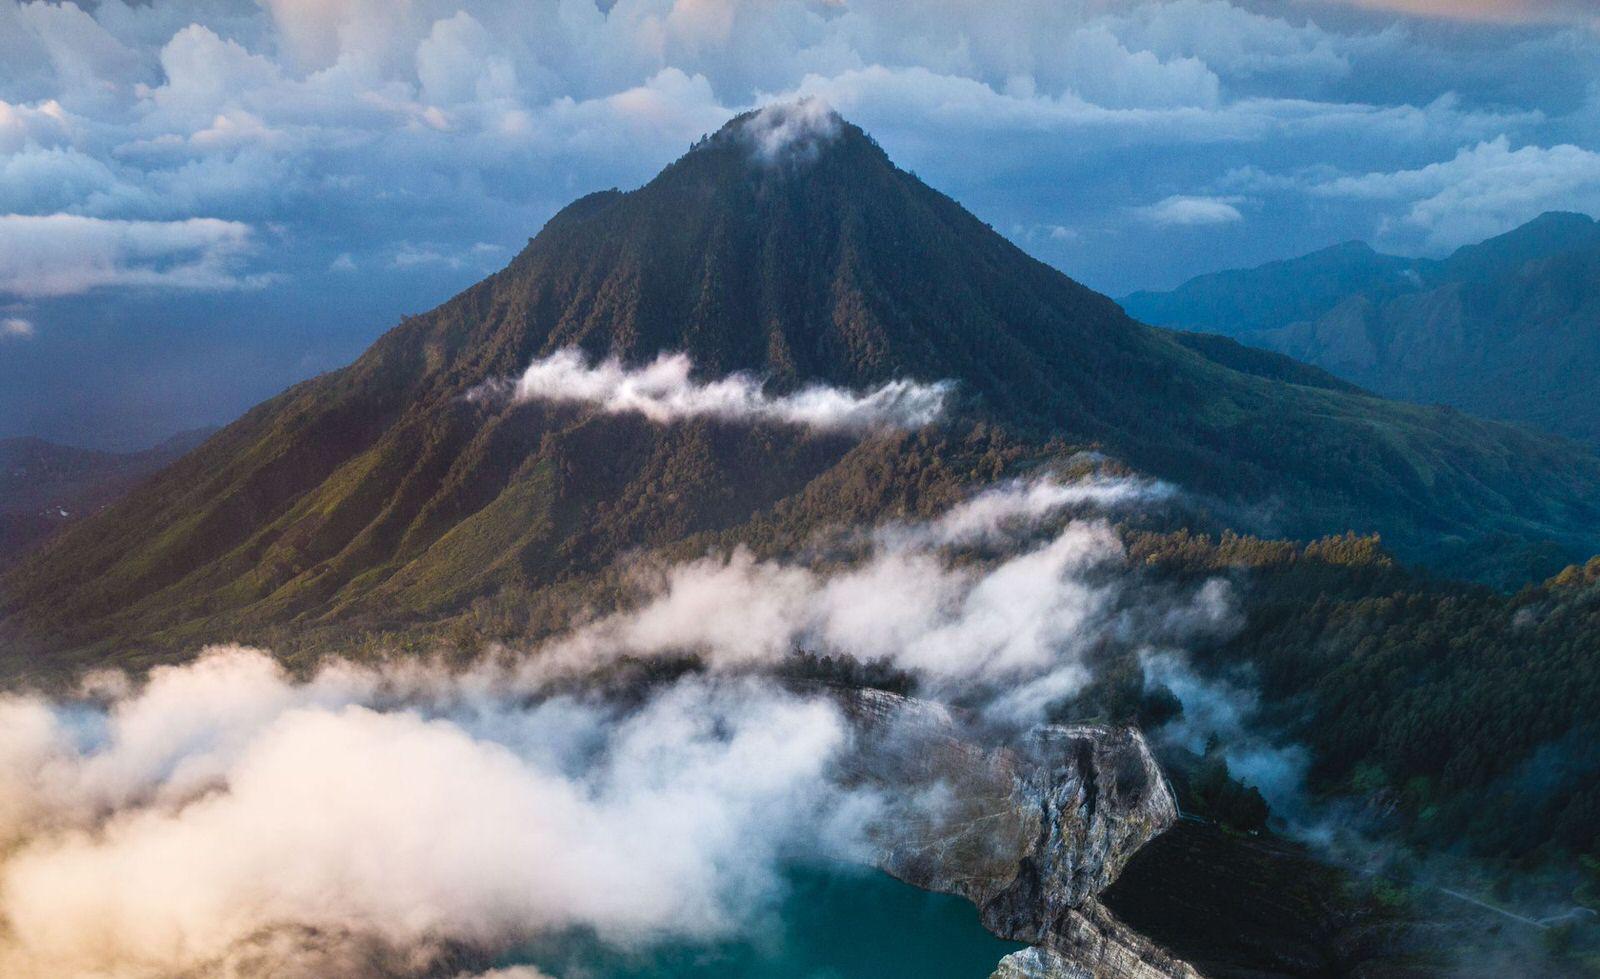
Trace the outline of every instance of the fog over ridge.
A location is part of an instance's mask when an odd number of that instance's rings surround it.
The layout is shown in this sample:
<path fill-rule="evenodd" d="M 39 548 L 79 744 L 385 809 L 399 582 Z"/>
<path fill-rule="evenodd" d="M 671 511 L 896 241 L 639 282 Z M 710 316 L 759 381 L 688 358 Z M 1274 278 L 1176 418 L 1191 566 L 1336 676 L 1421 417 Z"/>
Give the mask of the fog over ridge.
<path fill-rule="evenodd" d="M 1233 628 L 1231 589 L 1221 578 L 1176 591 L 1147 584 L 1130 566 L 1108 516 L 1168 501 L 1176 491 L 1161 483 L 1100 475 L 1068 482 L 1045 471 L 988 487 L 929 521 L 889 523 L 845 538 L 858 555 L 841 563 L 717 553 L 676 566 L 636 569 L 638 602 L 527 650 L 492 649 L 466 668 L 411 658 L 363 664 L 330 656 L 309 675 L 292 676 L 264 650 L 214 646 L 186 665 L 158 667 L 142 678 L 94 673 L 69 697 L 16 693 L 0 697 L 0 973 L 23 978 L 253 977 L 451 976 L 452 957 L 466 950 L 484 962 L 535 937 L 581 926 L 608 944 L 637 949 L 664 938 L 707 940 L 757 930 L 784 893 L 783 869 L 795 861 L 874 862 L 873 827 L 897 807 L 935 801 L 894 799 L 834 777 L 855 736 L 834 698 L 781 678 L 797 652 L 823 653 L 899 671 L 918 694 L 953 703 L 984 729 L 1024 731 L 1093 679 L 1093 650 L 1125 649 L 1180 663 L 1186 643 Z M 587 681 L 632 660 L 692 658 L 700 668 L 617 701 Z M 536 973 L 514 970 L 494 979 L 535 979 Z"/>

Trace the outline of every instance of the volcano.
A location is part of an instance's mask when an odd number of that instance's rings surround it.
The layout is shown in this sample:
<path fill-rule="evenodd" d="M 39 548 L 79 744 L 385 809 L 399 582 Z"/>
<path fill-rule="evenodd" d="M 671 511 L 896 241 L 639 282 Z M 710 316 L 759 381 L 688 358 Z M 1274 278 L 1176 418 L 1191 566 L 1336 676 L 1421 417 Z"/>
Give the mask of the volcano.
<path fill-rule="evenodd" d="M 1600 458 L 1573 444 L 1443 409 L 1388 402 L 1303 364 L 1215 337 L 1170 332 L 1135 323 L 1116 304 L 1023 252 L 960 206 L 895 165 L 867 133 L 812 103 L 740 115 L 637 190 L 587 195 L 559 212 L 507 267 L 428 313 L 403 320 L 349 367 L 306 381 L 252 410 L 116 505 L 70 529 L 0 580 L 0 607 L 16 671 L 62 670 L 113 649 L 135 662 L 207 641 L 337 629 L 345 637 L 450 620 L 480 637 L 536 632 L 604 592 L 619 558 L 642 550 L 681 555 L 739 543 L 760 549 L 801 541 L 820 526 L 932 511 L 980 483 L 1091 447 L 1138 471 L 1175 482 L 1251 529 L 1287 536 L 1376 531 L 1400 557 L 1425 561 L 1481 541 L 1550 548 L 1563 558 L 1600 551 Z M 669 421 L 540 400 L 474 397 L 541 358 L 570 349 L 639 366 L 664 353 L 685 353 L 700 381 L 746 373 L 774 396 L 821 384 L 860 392 L 896 380 L 951 383 L 943 420 L 915 431 L 854 433 L 708 416 Z"/>

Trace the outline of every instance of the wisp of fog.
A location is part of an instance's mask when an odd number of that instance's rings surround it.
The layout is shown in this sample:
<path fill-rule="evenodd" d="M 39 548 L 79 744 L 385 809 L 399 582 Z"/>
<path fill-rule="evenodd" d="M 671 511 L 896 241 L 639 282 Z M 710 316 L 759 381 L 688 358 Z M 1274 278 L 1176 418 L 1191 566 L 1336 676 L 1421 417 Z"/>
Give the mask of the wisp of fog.
<path fill-rule="evenodd" d="M 473 391 L 472 398 L 505 398 L 515 402 L 539 401 L 588 404 L 607 414 L 638 414 L 660 424 L 697 417 L 733 422 L 775 422 L 825 431 L 865 432 L 875 429 L 916 429 L 939 420 L 952 387 L 948 382 L 924 383 L 897 379 L 863 393 L 817 384 L 786 394 L 768 394 L 758 379 L 741 373 L 709 381 L 695 380 L 691 358 L 681 353 L 664 353 L 642 367 L 628 367 L 615 357 L 591 364 L 580 350 L 563 349 L 532 362 L 518 379 L 488 382 Z"/>

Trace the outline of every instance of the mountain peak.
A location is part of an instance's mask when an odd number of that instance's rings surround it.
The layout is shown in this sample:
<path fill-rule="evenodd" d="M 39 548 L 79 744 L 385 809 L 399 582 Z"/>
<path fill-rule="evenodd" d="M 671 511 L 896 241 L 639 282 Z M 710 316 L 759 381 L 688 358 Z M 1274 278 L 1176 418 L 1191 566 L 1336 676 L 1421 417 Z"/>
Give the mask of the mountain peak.
<path fill-rule="evenodd" d="M 833 182 L 872 173 L 889 174 L 898 170 L 883 150 L 864 130 L 844 119 L 821 98 L 773 103 L 735 116 L 715 132 L 703 137 L 682 157 L 662 171 L 646 188 L 678 182 L 727 185 L 739 183 L 772 187 L 787 183 Z"/>
<path fill-rule="evenodd" d="M 1600 224 L 1587 215 L 1573 212 L 1550 211 L 1512 230 L 1479 243 L 1465 246 L 1455 252 L 1445 261 L 1455 277 L 1485 275 L 1497 267 L 1514 267 L 1530 261 L 1551 257 L 1574 249 L 1591 247 L 1600 242 Z"/>
<path fill-rule="evenodd" d="M 846 122 L 824 99 L 808 97 L 790 102 L 776 102 L 736 116 L 707 141 L 713 144 L 735 144 L 743 147 L 756 162 L 771 166 L 779 166 L 813 160 L 830 145 L 842 140 L 872 142 L 862 130 Z"/>
<path fill-rule="evenodd" d="M 557 214 L 508 267 L 428 313 L 406 319 L 350 367 L 310 380 L 250 412 L 133 495 L 80 526 L 0 580 L 0 625 L 83 651 L 129 633 L 180 644 L 232 635 L 262 623 L 391 624 L 471 608 L 530 609 L 546 587 L 591 587 L 624 552 L 705 541 L 803 540 L 825 527 L 912 510 L 1091 445 L 1139 471 L 1227 501 L 1281 500 L 1289 535 L 1381 531 L 1403 557 L 1450 533 L 1467 540 L 1492 531 L 1594 552 L 1600 462 L 1568 445 L 1446 413 L 1393 405 L 1341 389 L 1274 355 L 1178 337 L 1131 321 L 1113 302 L 1030 257 L 952 200 L 896 166 L 866 134 L 817 102 L 768 107 L 735 119 L 639 189 L 592 194 Z M 522 376 L 532 363 L 578 352 L 636 367 L 670 354 L 695 384 L 747 373 L 766 395 L 870 390 L 910 382 L 956 387 L 944 426 L 868 439 L 768 420 L 734 425 L 704 417 L 667 423 L 551 399 L 474 399 L 484 384 Z"/>
<path fill-rule="evenodd" d="M 1523 226 L 1529 228 L 1588 228 L 1596 224 L 1595 219 L 1586 214 L 1568 211 L 1546 211 Z"/>

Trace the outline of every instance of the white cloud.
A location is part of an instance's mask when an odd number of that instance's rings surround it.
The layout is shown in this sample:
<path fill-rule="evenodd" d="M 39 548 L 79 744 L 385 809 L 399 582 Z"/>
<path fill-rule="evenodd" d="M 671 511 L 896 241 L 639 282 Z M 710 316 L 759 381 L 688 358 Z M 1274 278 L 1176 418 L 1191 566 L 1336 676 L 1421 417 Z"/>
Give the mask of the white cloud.
<path fill-rule="evenodd" d="M 160 50 L 159 59 L 164 77 L 164 83 L 148 92 L 147 98 L 154 111 L 145 123 L 167 129 L 178 127 L 203 128 L 209 122 L 259 98 L 261 93 L 281 85 L 283 78 L 277 66 L 265 57 L 251 53 L 235 41 L 223 39 L 210 29 L 199 24 L 192 24 L 174 35 Z"/>
<path fill-rule="evenodd" d="M 1090 677 L 1087 653 L 1123 642 L 1166 646 L 1229 627 L 1232 617 L 1224 583 L 1215 582 L 1185 597 L 1144 590 L 1128 575 L 1121 543 L 1106 521 L 1082 515 L 1110 508 L 1142 506 L 1170 498 L 1171 488 L 1141 481 L 1102 479 L 1070 484 L 1045 477 L 991 489 L 927 523 L 890 525 L 872 534 L 859 561 L 818 567 L 803 560 L 759 560 L 743 549 L 638 575 L 643 597 L 635 608 L 597 621 L 549 644 L 528 661 L 527 675 L 542 681 L 628 657 L 696 655 L 715 668 L 738 669 L 780 663 L 796 648 L 893 666 L 915 678 L 919 692 L 947 701 L 960 701 L 996 720 L 1025 725 L 1038 722 L 1052 705 L 1077 693 Z M 967 561 L 972 547 L 1000 548 L 1005 556 L 989 562 Z"/>
<path fill-rule="evenodd" d="M 0 339 L 25 339 L 33 337 L 36 332 L 35 326 L 31 321 L 18 317 L 8 317 L 0 320 Z"/>
<path fill-rule="evenodd" d="M 657 596 L 634 612 L 607 619 L 544 652 L 532 667 L 540 671 L 579 668 L 618 657 L 696 653 L 718 667 L 735 668 L 776 663 L 795 648 L 809 648 L 870 662 L 888 662 L 919 677 L 927 693 L 972 696 L 988 690 L 987 704 L 997 717 L 1036 722 L 1048 705 L 1080 690 L 1090 675 L 1082 656 L 1109 628 L 1115 590 L 1091 584 L 1091 572 L 1117 563 L 1121 551 L 1107 526 L 1084 522 L 1070 526 L 1050 542 L 983 571 L 954 567 L 936 551 L 920 548 L 882 550 L 862 565 L 829 576 L 795 564 L 759 561 L 741 551 L 672 568 L 663 578 Z"/>
<path fill-rule="evenodd" d="M 1232 777 L 1259 790 L 1277 818 L 1287 820 L 1293 834 L 1304 839 L 1318 831 L 1307 819 L 1310 803 L 1306 783 L 1312 757 L 1303 745 L 1278 743 L 1263 737 L 1259 694 L 1220 679 L 1209 679 L 1196 672 L 1187 660 L 1169 652 L 1150 652 L 1139 657 L 1147 689 L 1164 688 L 1182 704 L 1182 713 L 1158 733 L 1161 738 L 1199 755 L 1213 738 L 1218 741 Z"/>
<path fill-rule="evenodd" d="M 111 168 L 95 157 L 72 147 L 32 145 L 0 157 L 0 214 L 9 213 L 47 214 L 127 191 Z"/>
<path fill-rule="evenodd" d="M 306 253 L 256 252 L 240 270 L 323 269 L 341 253 L 373 256 L 363 272 L 375 281 L 425 268 L 440 276 L 479 267 L 425 256 L 461 256 L 475 241 L 518 241 L 568 200 L 593 189 L 638 183 L 737 112 L 805 95 L 820 97 L 877 135 L 896 156 L 1003 227 L 1071 226 L 1098 245 L 1070 252 L 1079 272 L 1132 268 L 1148 230 L 1127 232 L 1127 208 L 1183 187 L 1204 187 L 1246 159 L 1280 172 L 1319 159 L 1348 172 L 1381 171 L 1504 133 L 1522 142 L 1555 128 L 1579 146 L 1594 129 L 1566 103 L 1596 79 L 1594 39 L 1554 30 L 1483 51 L 1457 51 L 1427 34 L 1362 19 L 1305 17 L 1226 0 L 1129 0 L 1058 3 L 859 0 L 844 7 L 799 0 L 754 4 L 633 0 L 606 5 L 545 0 L 269 0 L 260 3 L 22 4 L 6 0 L 0 17 L 0 212 L 80 214 L 114 220 L 178 220 L 198 216 L 289 229 Z M 1277 199 L 1249 214 L 1263 234 L 1285 234 Z M 420 264 L 384 262 L 411 241 Z M 1020 239 L 1063 254 L 1060 238 Z M 1561 63 L 1547 78 L 1527 66 Z"/>
<path fill-rule="evenodd" d="M 1243 221 L 1243 216 L 1236 205 L 1241 201 L 1237 198 L 1223 198 L 1176 195 L 1139 209 L 1137 213 L 1146 221 L 1161 227 L 1187 227 L 1220 225 Z"/>
<path fill-rule="evenodd" d="M 116 37 L 92 15 L 74 3 L 31 2 L 6 5 L 13 8 L 16 29 L 35 42 L 39 53 L 51 67 L 59 88 L 59 98 L 86 107 L 103 108 L 125 104 L 135 84 L 146 75 L 138 50 Z"/>
<path fill-rule="evenodd" d="M 778 896 L 780 863 L 791 854 L 817 860 L 853 856 L 870 797 L 847 798 L 826 779 L 830 762 L 845 743 L 844 721 L 828 701 L 798 699 L 757 681 L 685 681 L 658 691 L 629 714 L 557 697 L 529 706 L 523 692 L 413 664 L 384 673 L 334 662 L 303 683 L 292 680 L 261 652 L 222 647 L 189 666 L 156 670 L 142 687 L 118 677 L 95 698 L 61 703 L 13 694 L 0 700 L 0 839 L 0 972 L 17 979 L 75 976 L 241 975 L 251 961 L 275 974 L 337 979 L 427 973 L 455 943 L 493 956 L 548 930 L 582 925 L 615 943 L 721 936 L 753 922 Z"/>
<path fill-rule="evenodd" d="M 782 893 L 782 869 L 794 861 L 873 861 L 893 823 L 923 803 L 837 778 L 857 743 L 834 698 L 793 692 L 748 668 L 780 665 L 796 648 L 891 664 L 997 721 L 1029 725 L 1088 679 L 1087 650 L 1162 648 L 1229 625 L 1228 586 L 1217 580 L 1183 593 L 1143 585 L 1129 573 L 1115 533 L 1085 513 L 1166 498 L 1166 486 L 1101 477 L 1070 484 L 1040 476 L 991 488 L 933 520 L 840 538 L 864 546 L 858 561 L 712 557 L 660 571 L 637 608 L 594 621 L 520 658 L 499 650 L 460 672 L 409 659 L 371 667 L 330 658 L 308 677 L 293 677 L 262 651 L 214 646 L 189 665 L 156 668 L 140 681 L 115 673 L 89 676 L 71 697 L 0 694 L 0 974 L 19 979 L 277 976 L 318 979 L 447 974 L 448 954 L 466 950 L 492 959 L 550 932 L 579 926 L 626 950 L 661 938 L 704 940 L 759 926 Z M 605 669 L 620 656 L 698 655 L 708 669 L 613 701 L 564 681 Z M 540 979 L 531 969 L 512 969 L 457 979 Z"/>
<path fill-rule="evenodd" d="M 824 430 L 868 430 L 876 428 L 919 428 L 939 419 L 950 390 L 948 383 L 925 384 L 907 380 L 892 381 L 862 394 L 816 384 L 784 395 L 768 395 L 759 381 L 743 374 L 703 382 L 692 379 L 693 364 L 685 354 L 663 354 L 645 367 L 631 368 L 612 358 L 591 366 L 580 351 L 562 350 L 532 363 L 515 382 L 498 382 L 479 389 L 478 396 L 508 396 L 518 401 L 540 400 L 585 403 L 611 414 L 635 413 L 661 423 L 685 418 L 708 417 L 734 421 L 772 421 Z"/>
<path fill-rule="evenodd" d="M 894 527 L 889 531 L 891 539 L 904 543 L 914 538 L 939 545 L 959 545 L 995 542 L 1036 527 L 1038 523 L 1071 508 L 1088 507 L 1107 509 L 1153 504 L 1173 499 L 1178 491 L 1168 483 L 1128 478 L 1093 477 L 1065 483 L 1048 478 L 1009 482 L 983 491 L 927 524 L 906 528 Z"/>
<path fill-rule="evenodd" d="M 15 153 L 30 145 L 55 145 L 68 139 L 72 124 L 59 102 L 48 100 L 36 106 L 13 104 L 0 99 L 0 153 Z"/>
<path fill-rule="evenodd" d="M 751 143 L 756 158 L 770 165 L 793 161 L 804 161 L 814 157 L 820 148 L 837 137 L 841 127 L 841 121 L 835 111 L 822 99 L 805 98 L 792 103 L 778 103 L 764 107 L 743 123 L 742 132 Z"/>
<path fill-rule="evenodd" d="M 1315 80 L 1340 79 L 1352 70 L 1348 40 L 1319 27 L 1313 20 L 1297 23 L 1249 10 L 1221 0 L 1170 0 L 1162 3 L 1137 3 L 1110 19 L 1123 43 L 1135 50 L 1148 50 L 1165 59 L 1190 57 L 1228 78 L 1254 79 L 1266 76 L 1297 76 Z"/>
<path fill-rule="evenodd" d="M 479 243 L 463 251 L 455 251 L 444 245 L 407 242 L 402 242 L 391 257 L 391 265 L 398 269 L 412 269 L 431 266 L 458 269 L 468 267 L 485 267 L 486 260 L 491 262 L 501 250 L 496 246 Z M 337 258 L 334 263 L 341 270 L 348 270 Z M 347 253 L 341 258 L 350 259 Z"/>
<path fill-rule="evenodd" d="M 465 10 L 460 10 L 451 18 L 438 20 L 416 50 L 417 73 L 422 97 L 434 105 L 449 105 L 510 99 L 516 97 L 519 87 L 514 63 L 495 52 L 496 44 L 485 28 Z"/>
<path fill-rule="evenodd" d="M 1600 153 L 1572 145 L 1511 147 L 1510 141 L 1503 137 L 1460 150 L 1453 158 L 1414 169 L 1339 177 L 1323 181 L 1311 188 L 1318 195 L 1379 203 L 1383 207 L 1399 206 L 1379 233 L 1389 239 L 1418 240 L 1429 250 L 1445 250 L 1507 231 L 1549 210 L 1574 210 L 1600 214 Z"/>
<path fill-rule="evenodd" d="M 243 224 L 212 219 L 192 219 L 171 222 L 117 221 L 63 214 L 31 215 L 0 215 L 0 292 L 27 298 L 72 295 L 103 287 L 124 286 L 209 290 L 237 288 L 251 283 L 237 274 L 237 264 L 251 247 L 251 229 Z"/>

